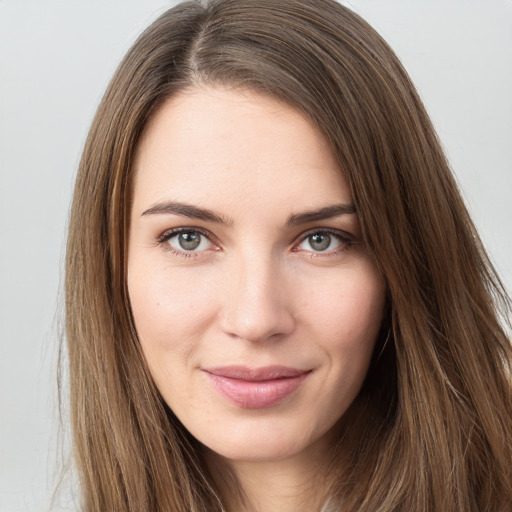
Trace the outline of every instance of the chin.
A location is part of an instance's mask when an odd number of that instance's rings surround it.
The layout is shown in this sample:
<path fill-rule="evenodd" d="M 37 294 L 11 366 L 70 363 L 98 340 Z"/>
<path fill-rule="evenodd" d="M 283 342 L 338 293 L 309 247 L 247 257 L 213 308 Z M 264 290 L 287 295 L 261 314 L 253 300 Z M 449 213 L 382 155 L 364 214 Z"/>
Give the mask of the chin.
<path fill-rule="evenodd" d="M 314 435 L 309 428 L 300 433 L 281 425 L 277 427 L 271 424 L 265 425 L 260 425 L 247 428 L 236 428 L 230 431 L 226 429 L 221 436 L 215 437 L 211 436 L 203 442 L 211 452 L 229 461 L 252 462 L 263 462 L 282 461 L 303 456 L 310 457 L 312 453 L 320 453 L 319 446 L 324 439 L 328 445 L 327 434 Z"/>
<path fill-rule="evenodd" d="M 292 445 L 273 442 L 266 440 L 262 440 L 261 442 L 250 445 L 236 445 L 219 447 L 219 449 L 213 451 L 224 458 L 232 461 L 249 462 L 268 462 L 285 460 L 291 458 L 301 452 L 301 447 Z"/>

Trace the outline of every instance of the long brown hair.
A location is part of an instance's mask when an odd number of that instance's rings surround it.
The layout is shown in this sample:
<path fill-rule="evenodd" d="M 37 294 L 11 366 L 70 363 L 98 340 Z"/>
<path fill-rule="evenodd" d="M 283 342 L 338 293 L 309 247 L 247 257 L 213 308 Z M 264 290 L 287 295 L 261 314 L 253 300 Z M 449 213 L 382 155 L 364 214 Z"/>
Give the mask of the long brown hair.
<path fill-rule="evenodd" d="M 333 456 L 333 472 L 340 475 L 331 495 L 344 511 L 503 512 L 512 508 L 511 346 L 501 322 L 510 318 L 510 302 L 487 257 L 460 196 L 428 116 L 406 72 L 390 48 L 366 22 L 333 0 L 214 0 L 210 2 L 186 2 L 166 12 L 140 36 L 119 67 L 102 100 L 88 136 L 77 177 L 69 230 L 66 264 L 66 330 L 70 364 L 71 409 L 75 462 L 79 475 L 85 511 L 218 511 L 223 507 L 198 445 L 162 400 L 150 376 L 134 330 L 126 286 L 126 260 L 134 153 L 145 125 L 164 100 L 195 83 L 248 88 L 281 99 L 302 112 L 323 131 L 339 159 L 340 168 L 349 182 L 367 245 L 387 284 L 388 308 L 370 370 L 359 396 L 341 422 L 340 441 L 344 455 L 343 468 Z"/>

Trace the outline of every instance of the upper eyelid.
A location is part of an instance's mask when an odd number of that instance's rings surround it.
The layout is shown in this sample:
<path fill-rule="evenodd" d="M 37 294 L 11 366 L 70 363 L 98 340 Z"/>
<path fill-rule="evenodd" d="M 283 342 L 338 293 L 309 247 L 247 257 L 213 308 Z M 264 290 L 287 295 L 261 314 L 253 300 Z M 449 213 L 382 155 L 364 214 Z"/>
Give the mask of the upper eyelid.
<path fill-rule="evenodd" d="M 215 243 L 216 237 L 209 231 L 202 228 L 196 227 L 192 227 L 182 226 L 184 227 L 179 227 L 167 229 L 163 233 L 158 236 L 158 241 L 164 241 L 180 233 L 196 232 L 206 237 L 210 242 Z"/>
<path fill-rule="evenodd" d="M 354 241 L 354 236 L 349 233 L 345 231 L 334 228 L 314 228 L 301 233 L 296 239 L 296 241 L 303 241 L 308 237 L 314 234 L 320 233 L 324 233 L 334 235 L 351 242 Z"/>

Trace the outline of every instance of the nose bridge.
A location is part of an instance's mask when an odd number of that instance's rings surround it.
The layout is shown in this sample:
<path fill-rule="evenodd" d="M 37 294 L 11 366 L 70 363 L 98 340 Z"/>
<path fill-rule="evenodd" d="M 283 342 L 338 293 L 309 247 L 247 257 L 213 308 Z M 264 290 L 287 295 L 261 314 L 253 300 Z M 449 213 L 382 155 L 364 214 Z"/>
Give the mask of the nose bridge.
<path fill-rule="evenodd" d="M 229 279 L 231 290 L 226 299 L 223 330 L 230 335 L 253 342 L 264 341 L 273 336 L 287 334 L 293 330 L 294 324 L 291 301 L 287 293 L 286 276 L 280 260 L 272 255 L 271 251 L 245 251 L 236 257 L 232 263 Z"/>

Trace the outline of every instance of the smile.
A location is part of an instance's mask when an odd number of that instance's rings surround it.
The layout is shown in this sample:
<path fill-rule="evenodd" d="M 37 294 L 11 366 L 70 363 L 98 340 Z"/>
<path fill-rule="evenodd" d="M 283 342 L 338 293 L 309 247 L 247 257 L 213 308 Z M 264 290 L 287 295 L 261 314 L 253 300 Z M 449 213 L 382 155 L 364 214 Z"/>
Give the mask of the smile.
<path fill-rule="evenodd" d="M 203 370 L 217 390 L 232 402 L 243 408 L 257 409 L 270 407 L 276 405 L 294 392 L 311 372 L 311 370 L 303 370 L 280 366 L 276 366 L 254 369 L 237 366 L 223 367 Z"/>

